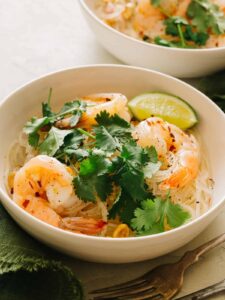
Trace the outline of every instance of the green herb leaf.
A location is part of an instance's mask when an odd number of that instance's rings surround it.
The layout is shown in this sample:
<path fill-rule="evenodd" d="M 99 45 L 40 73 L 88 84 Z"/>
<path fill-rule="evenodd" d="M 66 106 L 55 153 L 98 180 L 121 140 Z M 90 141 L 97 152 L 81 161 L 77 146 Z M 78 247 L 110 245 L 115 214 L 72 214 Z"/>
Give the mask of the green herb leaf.
<path fill-rule="evenodd" d="M 48 103 L 42 103 L 42 115 L 45 117 L 52 117 L 56 115 L 52 112 L 52 111 Z"/>
<path fill-rule="evenodd" d="M 174 36 L 178 36 L 179 34 L 177 25 L 186 25 L 184 26 L 188 25 L 188 23 L 185 19 L 178 16 L 173 16 L 175 17 L 170 17 L 165 20 L 164 23 L 166 26 L 166 34 L 169 34 Z"/>
<path fill-rule="evenodd" d="M 130 124 L 116 114 L 112 116 L 110 116 L 108 112 L 104 111 L 100 112 L 96 117 L 96 121 L 101 128 L 102 125 L 113 138 L 118 138 L 119 142 L 124 143 L 128 141 L 130 139 L 132 139 L 131 131 L 131 127 Z M 97 139 L 99 144 L 102 144 L 101 139 L 96 136 L 96 141 Z M 96 126 L 94 130 L 95 131 L 98 126 Z"/>
<path fill-rule="evenodd" d="M 94 132 L 96 136 L 96 140 L 95 145 L 96 147 L 105 151 L 113 151 L 120 148 L 120 144 L 118 138 L 114 138 L 107 129 L 104 126 L 94 127 Z"/>
<path fill-rule="evenodd" d="M 64 104 L 64 105 L 58 114 L 56 115 L 57 119 L 59 119 L 66 116 L 67 115 L 72 115 L 70 119 L 70 126 L 73 127 L 78 123 L 82 115 L 86 108 L 86 103 L 79 100 L 75 100 L 75 101 L 68 102 Z"/>
<path fill-rule="evenodd" d="M 131 221 L 134 216 L 134 212 L 137 207 L 137 203 L 135 203 L 131 197 L 122 189 L 118 195 L 112 207 L 109 211 L 109 219 L 115 219 L 116 216 L 119 216 L 122 222 L 127 224 L 130 225 Z"/>
<path fill-rule="evenodd" d="M 132 219 L 131 224 L 132 228 L 136 230 L 136 231 L 149 230 L 153 225 L 157 219 L 158 215 L 158 213 L 155 208 L 155 203 L 153 200 L 149 199 L 147 200 L 142 202 L 142 208 L 137 208 L 134 213 L 135 217 L 135 218 Z"/>
<path fill-rule="evenodd" d="M 123 146 L 121 153 L 121 158 L 122 158 L 127 162 L 134 167 L 139 167 L 144 165 L 148 162 L 150 161 L 150 155 L 152 160 L 156 159 L 153 157 L 155 154 L 154 150 L 155 148 L 154 147 L 150 148 L 143 148 L 137 145 L 134 141 L 130 141 L 130 142 Z M 156 156 L 157 158 L 157 154 L 156 152 Z"/>
<path fill-rule="evenodd" d="M 47 117 L 39 118 L 32 117 L 34 118 L 30 119 L 32 120 L 27 122 L 23 130 L 27 135 L 28 133 L 28 140 L 30 145 L 36 148 L 38 144 L 39 140 L 39 136 L 38 132 L 40 129 L 41 128 L 46 125 L 49 124 L 49 118 Z"/>
<path fill-rule="evenodd" d="M 195 30 L 194 30 L 193 26 L 187 25 L 184 34 L 185 39 L 189 41 L 193 41 L 196 44 L 202 46 L 200 45 L 205 45 L 209 37 L 209 34 L 205 32 L 199 32 Z"/>
<path fill-rule="evenodd" d="M 49 92 L 48 99 L 47 103 L 42 103 L 42 111 L 43 117 L 52 117 L 56 115 L 52 112 L 50 105 L 50 102 L 52 94 L 52 88 L 50 88 Z"/>
<path fill-rule="evenodd" d="M 151 4 L 155 6 L 155 7 L 159 7 L 161 3 L 161 0 L 149 0 Z"/>
<path fill-rule="evenodd" d="M 157 154 L 154 147 L 148 148 L 142 148 L 135 143 L 137 142 L 131 140 L 130 142 L 123 146 L 120 156 L 112 160 L 112 170 L 111 170 L 114 174 L 114 179 L 117 184 L 123 188 L 123 189 L 129 196 L 135 202 L 139 202 L 148 198 L 150 195 L 149 191 L 145 183 L 145 179 L 144 168 L 148 163 L 157 161 Z"/>
<path fill-rule="evenodd" d="M 93 181 L 88 178 L 78 176 L 73 179 L 73 181 L 74 189 L 76 194 L 80 199 L 84 201 L 88 201 L 95 202 L 96 200 L 96 190 L 94 189 L 94 185 Z"/>
<path fill-rule="evenodd" d="M 140 235 L 147 234 L 156 233 L 165 231 L 165 224 L 169 224 L 170 228 L 175 228 L 180 226 L 190 219 L 190 214 L 186 211 L 178 204 L 173 204 L 168 196 L 166 200 L 160 198 L 150 199 L 146 200 L 141 203 L 141 208 L 137 208 L 134 213 L 135 217 L 131 220 L 131 225 L 134 230 L 136 230 L 137 234 L 142 234 Z"/>
<path fill-rule="evenodd" d="M 54 156 L 62 161 L 68 161 L 68 158 L 72 160 L 79 160 L 84 158 L 88 156 L 89 154 L 87 151 L 81 148 L 80 148 L 82 143 L 84 139 L 84 135 L 83 135 L 76 129 L 75 128 L 72 132 L 65 136 L 67 137 L 64 138 L 64 143 L 63 144 Z"/>
<path fill-rule="evenodd" d="M 80 166 L 80 170 L 79 175 L 82 176 L 90 176 L 95 175 L 99 176 L 108 173 L 109 167 L 110 169 L 111 164 L 110 160 L 106 158 L 100 154 L 93 152 L 88 158 L 81 162 Z"/>
<path fill-rule="evenodd" d="M 61 130 L 55 127 L 52 127 L 48 134 L 46 138 L 39 146 L 39 151 L 41 154 L 45 154 L 50 156 L 54 156 L 55 154 L 63 144 L 64 140 L 64 138 L 72 132 L 72 130 Z"/>
<path fill-rule="evenodd" d="M 210 28 L 214 34 L 221 34 L 225 33 L 225 18 L 224 14 L 216 4 L 214 4 L 207 0 L 192 0 L 188 7 L 187 12 L 187 16 L 192 19 L 192 24 L 195 25 L 200 32 L 207 32 Z"/>
<path fill-rule="evenodd" d="M 120 184 L 123 188 L 130 196 L 134 201 L 140 201 L 147 198 L 149 196 L 149 192 L 147 191 L 144 179 L 144 173 L 135 168 L 131 166 L 127 167 L 126 166 L 126 170 L 121 174 L 119 181 Z"/>
<path fill-rule="evenodd" d="M 170 47 L 179 47 L 179 46 L 178 42 L 171 42 L 167 40 L 162 38 L 159 36 L 157 36 L 156 38 L 155 36 L 154 43 L 161 46 Z"/>
<path fill-rule="evenodd" d="M 74 182 L 75 191 L 80 198 L 85 201 L 96 201 L 96 196 L 100 197 L 102 201 L 105 201 L 107 197 L 112 191 L 112 181 L 108 175 L 111 165 L 110 160 L 103 156 L 101 152 L 94 150 L 86 159 L 81 162 L 80 167 L 79 175 L 74 179 L 73 184 Z"/>

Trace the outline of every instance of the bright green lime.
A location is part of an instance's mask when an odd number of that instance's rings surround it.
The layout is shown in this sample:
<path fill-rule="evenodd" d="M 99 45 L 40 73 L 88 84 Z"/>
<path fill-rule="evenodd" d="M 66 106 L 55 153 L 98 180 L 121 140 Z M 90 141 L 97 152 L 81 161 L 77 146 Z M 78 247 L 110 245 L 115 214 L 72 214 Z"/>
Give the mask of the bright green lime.
<path fill-rule="evenodd" d="M 177 126 L 182 129 L 186 129 L 191 127 L 197 123 L 198 121 L 196 113 L 192 107 L 183 100 L 175 96 L 163 93 L 154 92 L 142 94 L 136 97 L 129 101 L 128 105 L 131 111 L 135 117 L 139 120 L 143 120 L 152 116 L 156 116 Z"/>

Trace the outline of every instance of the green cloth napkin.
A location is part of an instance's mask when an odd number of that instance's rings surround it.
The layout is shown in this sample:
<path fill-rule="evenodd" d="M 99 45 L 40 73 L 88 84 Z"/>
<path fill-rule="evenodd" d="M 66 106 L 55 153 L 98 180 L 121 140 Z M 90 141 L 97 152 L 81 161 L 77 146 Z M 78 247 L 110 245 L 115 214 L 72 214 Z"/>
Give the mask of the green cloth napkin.
<path fill-rule="evenodd" d="M 16 225 L 1 205 L 0 206 L 0 300 L 73 300 L 78 300 L 83 299 L 83 294 L 81 284 L 74 276 L 71 270 L 65 266 L 59 261 L 51 259 L 53 257 L 57 257 L 56 253 L 38 242 L 32 238 Z"/>
<path fill-rule="evenodd" d="M 196 87 L 204 93 L 210 98 L 225 112 L 225 70 L 218 72 L 209 76 L 204 77 L 199 80 Z"/>

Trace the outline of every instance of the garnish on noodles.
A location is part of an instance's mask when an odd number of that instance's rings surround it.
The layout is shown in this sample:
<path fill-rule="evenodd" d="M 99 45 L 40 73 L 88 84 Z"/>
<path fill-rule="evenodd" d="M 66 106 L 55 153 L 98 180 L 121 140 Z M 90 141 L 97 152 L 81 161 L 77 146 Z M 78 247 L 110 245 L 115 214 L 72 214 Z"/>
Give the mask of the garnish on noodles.
<path fill-rule="evenodd" d="M 9 152 L 8 188 L 13 200 L 23 209 L 37 218 L 49 224 L 76 233 L 112 237 L 127 237 L 154 234 L 177 228 L 202 214 L 210 207 L 212 192 L 212 185 L 205 157 L 200 145 L 200 141 L 189 131 L 184 131 L 176 126 L 156 116 L 140 121 L 134 119 L 128 109 L 126 96 L 118 93 L 110 93 L 89 95 L 73 101 L 65 103 L 59 112 L 53 112 L 50 104 L 51 92 L 48 101 L 42 104 L 42 116 L 33 118 L 25 124 L 23 131 Z"/>

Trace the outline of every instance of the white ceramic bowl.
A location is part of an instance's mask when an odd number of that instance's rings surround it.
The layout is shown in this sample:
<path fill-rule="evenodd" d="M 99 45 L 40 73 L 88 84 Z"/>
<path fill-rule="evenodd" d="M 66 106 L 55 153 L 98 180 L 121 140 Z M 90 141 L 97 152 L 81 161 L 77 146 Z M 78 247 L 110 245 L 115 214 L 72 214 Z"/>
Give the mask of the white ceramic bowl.
<path fill-rule="evenodd" d="M 139 261 L 156 257 L 165 254 L 182 246 L 199 234 L 217 216 L 225 202 L 225 187 L 224 183 L 225 173 L 225 116 L 218 107 L 200 92 L 183 82 L 160 73 L 139 68 L 115 65 L 102 65 L 82 67 L 65 70 L 42 77 L 26 85 L 14 92 L 1 103 L 0 110 L 0 197 L 5 208 L 20 226 L 34 237 L 52 247 L 76 257 L 92 261 L 114 263 Z M 75 96 L 79 96 L 97 92 L 118 92 L 123 93 L 130 98 L 146 91 L 160 91 L 175 94 L 189 102 L 199 114 L 200 121 L 198 128 L 208 153 L 208 157 L 215 183 L 215 189 L 212 208 L 205 214 L 194 221 L 179 228 L 157 235 L 121 239 L 113 238 L 94 237 L 70 233 L 46 224 L 27 213 L 13 202 L 8 195 L 4 183 L 4 171 L 7 153 L 11 144 L 17 137 L 26 121 L 40 110 L 42 101 L 46 99 L 50 87 L 53 88 L 53 100 L 56 105 L 65 101 L 72 100 Z"/>
<path fill-rule="evenodd" d="M 178 77 L 196 77 L 206 75 L 225 68 L 225 47 L 206 49 L 186 49 L 170 48 L 144 42 L 128 36 L 110 27 L 98 18 L 95 13 L 93 0 L 79 0 L 83 13 L 91 29 L 95 34 L 100 43 L 112 54 L 122 61 L 128 64 L 148 68 L 169 74 Z"/>

